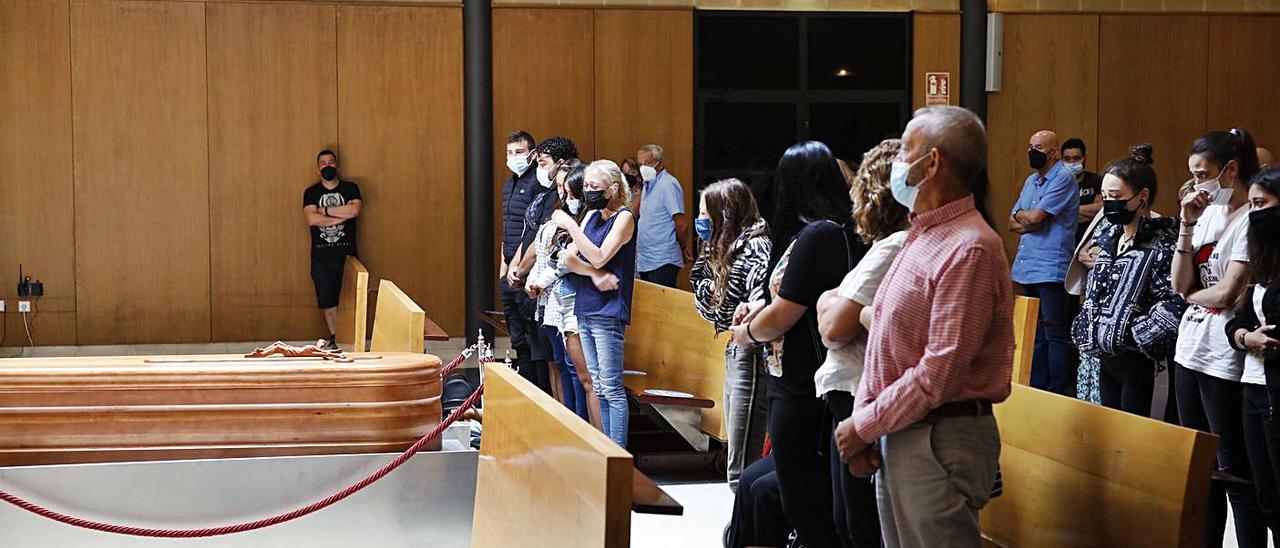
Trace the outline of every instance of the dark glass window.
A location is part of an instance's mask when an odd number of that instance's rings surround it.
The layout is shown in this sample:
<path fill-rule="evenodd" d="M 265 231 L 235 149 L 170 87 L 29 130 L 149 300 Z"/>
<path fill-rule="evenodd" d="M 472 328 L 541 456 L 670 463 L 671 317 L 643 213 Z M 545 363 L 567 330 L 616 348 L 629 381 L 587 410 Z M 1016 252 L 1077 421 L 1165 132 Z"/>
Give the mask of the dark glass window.
<path fill-rule="evenodd" d="M 799 20 L 793 17 L 759 16 L 724 16 L 704 19 L 699 29 L 699 87 L 706 89 L 737 88 L 744 89 L 776 89 L 797 87 L 799 80 L 799 70 L 796 63 L 799 52 Z"/>
<path fill-rule="evenodd" d="M 795 142 L 797 113 L 795 104 L 756 104 L 712 103 L 706 105 L 704 115 L 706 130 L 704 144 L 705 168 L 720 170 L 768 170 L 775 166 L 783 151 Z"/>
<path fill-rule="evenodd" d="M 902 129 L 900 104 L 894 103 L 863 103 L 859 104 L 815 104 L 810 106 L 810 138 L 826 143 L 835 156 L 844 160 L 856 169 L 862 158 L 862 154 L 886 138 L 899 137 Z"/>
<path fill-rule="evenodd" d="M 812 89 L 839 89 L 888 90 L 909 88 L 907 69 L 909 65 L 907 42 L 907 19 L 894 17 L 813 17 L 808 20 L 808 87 Z"/>

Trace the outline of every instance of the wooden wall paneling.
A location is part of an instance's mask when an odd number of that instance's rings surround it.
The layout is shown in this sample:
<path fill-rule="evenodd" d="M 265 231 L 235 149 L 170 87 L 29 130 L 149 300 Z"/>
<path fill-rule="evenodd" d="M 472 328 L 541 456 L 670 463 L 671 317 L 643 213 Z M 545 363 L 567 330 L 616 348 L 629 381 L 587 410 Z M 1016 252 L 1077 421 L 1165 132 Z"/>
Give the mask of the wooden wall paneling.
<path fill-rule="evenodd" d="M 68 3 L 49 0 L 16 0 L 0 3 L 0 48 L 6 60 L 0 67 L 0 178 L 4 198 L 0 202 L 0 296 L 8 307 L 0 318 L 1 346 L 20 346 L 28 344 L 21 314 L 17 313 L 16 280 L 18 263 L 23 263 L 26 272 L 45 283 L 45 295 L 37 301 L 36 315 L 28 316 L 35 344 L 74 345 L 76 334 L 71 92 Z"/>
<path fill-rule="evenodd" d="M 1003 89 L 988 96 L 988 163 L 991 188 L 988 205 L 1011 258 L 1017 249 L 1018 236 L 1008 231 L 1007 218 L 1030 172 L 1026 151 L 1029 137 L 1038 130 L 1049 129 L 1056 131 L 1062 141 L 1073 136 L 1082 138 L 1089 148 L 1088 168 L 1097 170 L 1112 157 L 1099 142 L 1099 101 L 1098 97 L 1099 19 L 1097 15 L 1005 15 L 1004 23 Z"/>
<path fill-rule="evenodd" d="M 213 340 L 228 341 L 314 339 L 328 333 L 317 310 L 310 272 L 310 237 L 300 206 L 303 190 L 317 179 L 314 157 L 323 148 L 337 148 L 336 7 L 329 5 L 281 4 L 208 4 L 208 36 L 211 279 Z"/>
<path fill-rule="evenodd" d="M 1275 100 L 1276 74 L 1270 69 L 1272 61 L 1280 56 L 1280 17 L 1251 15 L 1247 16 L 1214 16 L 1208 18 L 1208 73 L 1206 129 L 1227 129 L 1240 126 L 1250 132 L 1259 146 L 1267 147 L 1274 153 L 1280 150 L 1280 103 Z M 1190 147 L 1189 140 L 1181 152 Z"/>
<path fill-rule="evenodd" d="M 506 136 L 512 131 L 524 129 L 540 140 L 559 135 L 573 139 L 584 162 L 595 158 L 593 34 L 593 11 L 585 9 L 523 8 L 493 9 L 493 68 L 494 80 L 493 115 L 495 191 L 494 195 L 495 265 L 501 261 L 502 215 L 502 191 L 505 180 L 513 174 L 505 165 Z"/>
<path fill-rule="evenodd" d="M 343 173 L 360 184 L 365 201 L 360 220 L 360 254 L 371 275 L 392 280 L 448 331 L 462 333 L 465 318 L 463 246 L 462 23 L 459 7 L 339 6 L 338 11 L 338 121 Z"/>
<path fill-rule="evenodd" d="M 184 2 L 72 2 L 71 7 L 74 134 L 77 337 L 80 344 L 119 344 L 167 342 L 208 342 L 210 335 L 208 144 L 204 4 Z"/>
<path fill-rule="evenodd" d="M 1102 162 L 1126 156 L 1132 143 L 1151 143 L 1154 147 L 1155 166 L 1160 185 L 1154 208 L 1163 215 L 1177 215 L 1177 188 L 1189 177 L 1186 154 L 1192 142 L 1206 127 L 1206 100 L 1209 77 L 1205 41 L 1187 38 L 1208 36 L 1207 16 L 1108 16 L 1101 16 L 1099 84 L 1099 144 L 1096 159 Z M 1215 81 L 1214 86 L 1230 86 Z"/>
<path fill-rule="evenodd" d="M 926 81 L 924 77 L 927 72 L 950 72 L 950 104 L 959 105 L 960 55 L 960 14 L 915 13 L 913 17 L 913 80 L 912 103 L 914 109 L 924 107 Z"/>
<path fill-rule="evenodd" d="M 597 155 L 619 162 L 647 143 L 663 145 L 667 168 L 680 181 L 686 196 L 686 213 L 696 217 L 696 207 L 692 202 L 694 182 L 692 175 L 693 160 L 693 10 L 642 10 L 603 9 L 595 11 L 595 134 Z"/>

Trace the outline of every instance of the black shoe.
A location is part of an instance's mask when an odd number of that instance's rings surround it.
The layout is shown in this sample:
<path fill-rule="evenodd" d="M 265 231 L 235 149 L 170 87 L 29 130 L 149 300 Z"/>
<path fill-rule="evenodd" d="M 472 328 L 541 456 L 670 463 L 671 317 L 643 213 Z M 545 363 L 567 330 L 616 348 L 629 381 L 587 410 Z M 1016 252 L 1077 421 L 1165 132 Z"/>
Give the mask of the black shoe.
<path fill-rule="evenodd" d="M 341 349 L 336 343 L 335 336 L 331 334 L 327 343 L 324 349 L 331 351 L 337 351 Z"/>

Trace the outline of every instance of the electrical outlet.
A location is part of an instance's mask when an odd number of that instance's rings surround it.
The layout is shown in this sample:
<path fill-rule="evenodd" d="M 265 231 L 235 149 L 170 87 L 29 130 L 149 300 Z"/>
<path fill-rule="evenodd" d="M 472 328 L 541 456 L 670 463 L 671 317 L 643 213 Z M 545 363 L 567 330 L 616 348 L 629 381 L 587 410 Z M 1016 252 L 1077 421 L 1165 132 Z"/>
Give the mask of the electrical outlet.
<path fill-rule="evenodd" d="M 27 313 L 31 312 L 31 301 L 18 301 L 18 311 L 21 313 Z"/>
<path fill-rule="evenodd" d="M 0 299 L 0 313 L 4 313 L 5 311 L 5 301 L 2 299 Z"/>

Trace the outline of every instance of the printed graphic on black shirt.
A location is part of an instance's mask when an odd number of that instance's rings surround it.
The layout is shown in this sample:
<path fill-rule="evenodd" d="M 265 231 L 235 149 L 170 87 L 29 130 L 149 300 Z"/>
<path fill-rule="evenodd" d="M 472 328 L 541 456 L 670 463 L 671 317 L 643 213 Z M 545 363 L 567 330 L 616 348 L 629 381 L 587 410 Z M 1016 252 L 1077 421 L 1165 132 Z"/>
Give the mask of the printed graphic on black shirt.
<path fill-rule="evenodd" d="M 313 253 L 355 254 L 356 242 L 356 219 L 351 219 L 344 222 L 325 227 L 311 226 Z M 354 200 L 361 199 L 359 189 L 355 183 L 341 180 L 336 188 L 330 189 L 325 188 L 322 183 L 317 183 L 305 189 L 303 206 L 313 205 L 320 209 L 343 206 Z"/>

